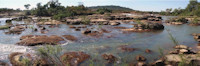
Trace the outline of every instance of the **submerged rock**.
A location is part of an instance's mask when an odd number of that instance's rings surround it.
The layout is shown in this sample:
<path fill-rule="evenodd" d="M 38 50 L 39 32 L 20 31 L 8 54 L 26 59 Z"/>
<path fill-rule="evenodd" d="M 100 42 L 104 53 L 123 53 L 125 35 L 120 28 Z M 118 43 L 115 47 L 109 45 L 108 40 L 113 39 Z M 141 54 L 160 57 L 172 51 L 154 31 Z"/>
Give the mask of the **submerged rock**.
<path fill-rule="evenodd" d="M 23 36 L 19 39 L 22 40 L 16 44 L 20 45 L 29 46 L 42 45 L 46 44 L 51 45 L 62 44 L 60 42 L 65 40 L 61 37 L 54 35 L 50 36 L 42 35 L 25 35 L 27 36 Z"/>
<path fill-rule="evenodd" d="M 108 63 L 113 63 L 117 61 L 118 59 L 114 56 L 111 54 L 104 54 L 102 55 L 103 59 L 107 60 Z"/>
<path fill-rule="evenodd" d="M 76 41 L 79 40 L 75 37 L 71 35 L 61 35 L 68 40 L 72 41 Z"/>
<path fill-rule="evenodd" d="M 136 55 L 136 60 L 140 62 L 142 62 L 146 61 L 146 58 L 144 56 L 140 55 L 138 55 L 137 57 Z"/>
<path fill-rule="evenodd" d="M 137 50 L 134 48 L 128 47 L 128 45 L 121 45 L 121 47 L 120 45 L 118 49 L 120 49 L 122 51 L 127 52 L 131 52 Z"/>
<path fill-rule="evenodd" d="M 61 56 L 60 57 L 61 60 L 64 65 L 76 66 L 81 63 L 90 58 L 90 55 L 86 54 L 83 52 L 69 52 L 65 53 Z"/>
<path fill-rule="evenodd" d="M 145 52 L 147 53 L 151 53 L 152 51 L 148 49 L 146 49 Z"/>

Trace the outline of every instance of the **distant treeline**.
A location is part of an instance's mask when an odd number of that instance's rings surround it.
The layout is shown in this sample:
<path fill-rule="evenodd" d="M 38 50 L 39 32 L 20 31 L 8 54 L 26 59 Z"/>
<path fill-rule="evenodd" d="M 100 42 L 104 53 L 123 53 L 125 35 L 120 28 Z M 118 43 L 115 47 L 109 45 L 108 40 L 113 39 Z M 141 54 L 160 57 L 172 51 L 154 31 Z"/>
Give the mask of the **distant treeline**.
<path fill-rule="evenodd" d="M 30 6 L 25 5 L 26 9 L 27 7 L 26 15 L 44 16 L 49 16 L 55 18 L 53 19 L 61 20 L 62 18 L 74 16 L 88 15 L 93 14 L 98 14 L 111 13 L 121 11 L 119 12 L 127 11 L 125 12 L 129 11 L 133 11 L 131 9 L 117 6 L 111 6 L 95 7 L 85 7 L 84 5 L 74 6 L 69 6 L 65 7 L 59 4 L 62 4 L 58 2 L 58 0 L 56 1 L 50 1 L 46 4 L 45 5 L 41 5 L 41 3 L 38 3 L 36 8 L 34 8 L 30 10 L 28 10 L 28 7 Z"/>
<path fill-rule="evenodd" d="M 162 15 L 166 15 L 179 16 L 196 16 L 200 17 L 200 3 L 196 0 L 190 0 L 189 3 L 185 9 L 178 8 L 173 10 L 172 8 L 168 9 L 165 10 L 167 11 L 161 11 L 160 14 Z"/>
<path fill-rule="evenodd" d="M 4 8 L 0 8 L 0 13 L 4 13 L 13 12 L 21 11 L 19 9 L 13 10 L 15 9 Z"/>

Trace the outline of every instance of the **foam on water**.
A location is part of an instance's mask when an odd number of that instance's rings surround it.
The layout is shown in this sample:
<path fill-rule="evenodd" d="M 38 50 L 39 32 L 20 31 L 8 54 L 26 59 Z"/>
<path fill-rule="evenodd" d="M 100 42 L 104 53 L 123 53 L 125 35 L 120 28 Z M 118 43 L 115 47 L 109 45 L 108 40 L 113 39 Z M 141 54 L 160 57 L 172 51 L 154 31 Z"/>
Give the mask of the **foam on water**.
<path fill-rule="evenodd" d="M 21 46 L 10 44 L 1 44 L 0 42 L 0 60 L 8 60 L 8 55 L 13 52 L 17 52 L 28 53 L 35 53 L 35 52 L 31 47 Z"/>

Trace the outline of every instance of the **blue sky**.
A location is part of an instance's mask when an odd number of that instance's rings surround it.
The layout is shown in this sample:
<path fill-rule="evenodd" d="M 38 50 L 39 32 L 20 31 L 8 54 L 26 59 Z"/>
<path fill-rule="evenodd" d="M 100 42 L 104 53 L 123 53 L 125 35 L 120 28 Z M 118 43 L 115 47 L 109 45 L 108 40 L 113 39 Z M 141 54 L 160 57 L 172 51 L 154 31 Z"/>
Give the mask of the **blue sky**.
<path fill-rule="evenodd" d="M 185 8 L 189 2 L 189 0 L 60 0 L 58 1 L 62 3 L 61 5 L 66 6 L 78 5 L 78 2 L 83 2 L 85 6 L 93 6 L 110 5 L 115 5 L 131 8 L 135 10 L 148 11 L 158 11 L 165 10 L 167 8 L 177 8 L 182 7 L 180 8 Z M 31 4 L 31 8 L 35 7 L 37 3 L 42 2 L 40 3 L 45 4 L 50 0 L 0 0 L 0 8 L 11 8 L 18 9 L 16 8 L 25 9 L 23 4 Z"/>

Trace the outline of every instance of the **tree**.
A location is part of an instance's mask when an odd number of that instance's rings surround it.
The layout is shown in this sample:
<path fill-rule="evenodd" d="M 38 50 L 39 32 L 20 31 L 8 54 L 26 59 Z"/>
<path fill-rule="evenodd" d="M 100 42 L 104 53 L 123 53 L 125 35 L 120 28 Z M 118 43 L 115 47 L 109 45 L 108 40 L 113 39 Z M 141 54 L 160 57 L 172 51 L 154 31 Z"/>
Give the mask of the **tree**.
<path fill-rule="evenodd" d="M 25 4 L 24 7 L 28 10 L 31 5 L 29 4 Z"/>

